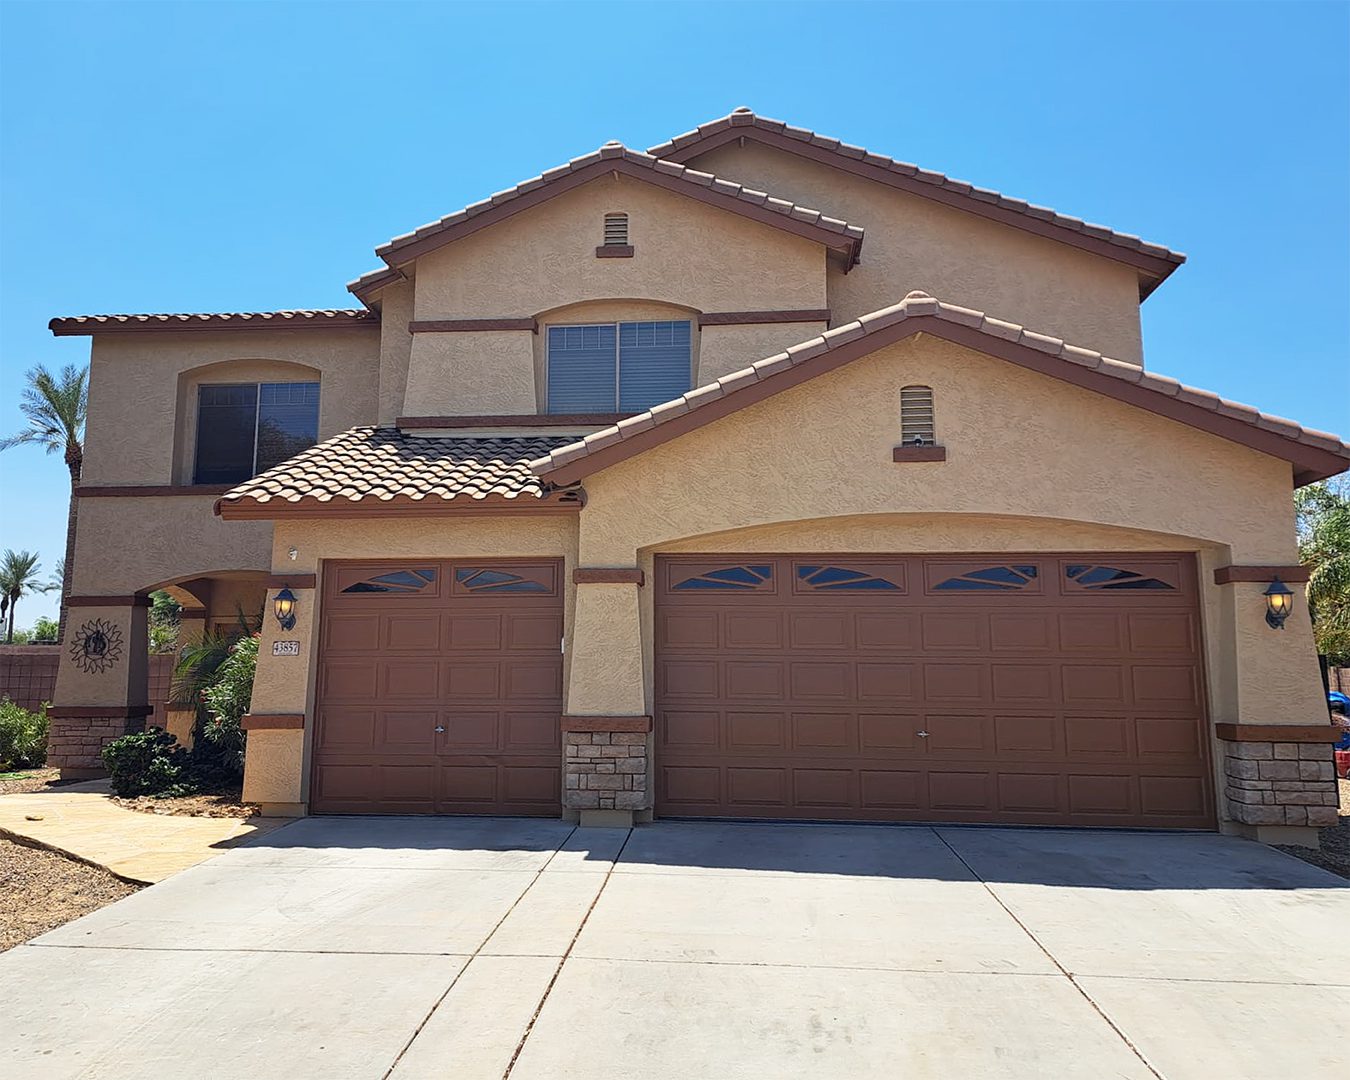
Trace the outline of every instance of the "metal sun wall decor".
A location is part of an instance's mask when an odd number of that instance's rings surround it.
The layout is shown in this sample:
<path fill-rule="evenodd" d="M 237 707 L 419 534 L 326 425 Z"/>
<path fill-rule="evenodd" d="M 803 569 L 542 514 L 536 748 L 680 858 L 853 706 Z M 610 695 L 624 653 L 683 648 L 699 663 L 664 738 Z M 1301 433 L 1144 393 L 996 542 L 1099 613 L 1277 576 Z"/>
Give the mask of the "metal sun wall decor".
<path fill-rule="evenodd" d="M 121 630 L 116 624 L 102 619 L 94 619 L 82 625 L 74 636 L 70 650 L 71 660 L 86 674 L 100 674 L 114 667 L 121 658 L 123 639 Z"/>

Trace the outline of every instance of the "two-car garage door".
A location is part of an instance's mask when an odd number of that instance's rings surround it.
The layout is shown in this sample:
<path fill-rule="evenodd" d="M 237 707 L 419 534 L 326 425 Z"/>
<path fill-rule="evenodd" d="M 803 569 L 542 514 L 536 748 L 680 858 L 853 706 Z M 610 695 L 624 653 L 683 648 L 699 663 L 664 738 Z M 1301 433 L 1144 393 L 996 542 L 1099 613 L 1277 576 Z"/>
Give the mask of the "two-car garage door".
<path fill-rule="evenodd" d="M 1196 579 L 1191 556 L 1041 555 L 956 557 L 708 556 L 659 559 L 656 577 L 656 811 L 664 815 L 845 820 L 897 820 L 1182 827 L 1212 826 L 1214 804 L 1201 735 L 1204 717 Z"/>

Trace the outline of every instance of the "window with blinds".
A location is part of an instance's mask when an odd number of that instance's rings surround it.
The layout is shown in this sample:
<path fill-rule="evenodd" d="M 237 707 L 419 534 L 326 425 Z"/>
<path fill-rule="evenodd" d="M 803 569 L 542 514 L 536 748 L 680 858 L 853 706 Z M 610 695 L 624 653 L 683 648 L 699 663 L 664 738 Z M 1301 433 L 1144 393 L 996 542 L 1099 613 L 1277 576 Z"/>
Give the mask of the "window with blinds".
<path fill-rule="evenodd" d="M 628 215 L 624 213 L 609 213 L 604 215 L 603 244 L 607 246 L 623 246 L 628 245 Z"/>
<path fill-rule="evenodd" d="M 900 404 L 901 420 L 901 444 L 905 446 L 917 446 L 936 445 L 933 394 L 932 388 L 925 386 L 914 385 L 902 387 Z"/>
<path fill-rule="evenodd" d="M 688 321 L 656 321 L 579 326 L 549 326 L 547 337 L 547 411 L 554 414 L 640 412 L 686 393 L 691 385 L 692 324 Z"/>

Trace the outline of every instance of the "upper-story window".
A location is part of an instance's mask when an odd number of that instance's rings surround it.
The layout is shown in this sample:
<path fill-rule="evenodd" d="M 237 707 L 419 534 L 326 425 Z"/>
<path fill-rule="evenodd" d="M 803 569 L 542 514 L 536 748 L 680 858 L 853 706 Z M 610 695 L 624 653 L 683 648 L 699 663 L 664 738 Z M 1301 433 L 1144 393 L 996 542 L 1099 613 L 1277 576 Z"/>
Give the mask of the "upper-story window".
<path fill-rule="evenodd" d="M 199 386 L 194 484 L 221 484 L 243 481 L 280 463 L 316 443 L 318 430 L 319 383 L 315 382 L 284 383 L 206 384 Z"/>
<path fill-rule="evenodd" d="M 548 327 L 547 344 L 548 413 L 637 413 L 678 397 L 691 389 L 691 323 L 687 321 L 660 321 Z"/>

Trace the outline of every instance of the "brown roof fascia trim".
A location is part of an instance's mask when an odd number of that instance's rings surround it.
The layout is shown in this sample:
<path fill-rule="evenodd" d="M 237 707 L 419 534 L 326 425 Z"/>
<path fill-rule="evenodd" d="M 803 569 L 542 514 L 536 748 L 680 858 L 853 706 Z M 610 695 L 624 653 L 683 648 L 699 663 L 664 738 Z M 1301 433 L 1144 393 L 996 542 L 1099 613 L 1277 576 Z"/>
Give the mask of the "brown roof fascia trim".
<path fill-rule="evenodd" d="M 472 217 L 407 241 L 382 245 L 376 253 L 392 266 L 405 264 L 452 241 L 461 239 L 605 175 L 622 174 L 814 241 L 845 256 L 850 265 L 857 261 L 861 240 L 801 221 L 694 182 L 634 164 L 621 157 L 603 158 L 511 198 Z"/>
<path fill-rule="evenodd" d="M 397 428 L 406 430 L 431 429 L 544 427 L 605 426 L 616 424 L 634 414 L 628 413 L 607 414 L 520 414 L 400 417 L 394 422 Z"/>
<path fill-rule="evenodd" d="M 573 584 L 634 584 L 640 587 L 645 584 L 645 576 L 643 570 L 635 568 L 579 567 L 573 569 Z"/>
<path fill-rule="evenodd" d="M 1333 743 L 1339 740 L 1343 730 L 1330 723 L 1322 725 L 1269 725 L 1217 723 L 1214 728 L 1219 739 L 1235 742 L 1262 742 Z"/>
<path fill-rule="evenodd" d="M 472 319 L 454 320 L 414 320 L 407 325 L 410 334 L 429 333 L 452 333 L 498 331 L 517 331 L 528 330 L 537 334 L 538 330 L 537 319 L 527 318 Z"/>
<path fill-rule="evenodd" d="M 242 729 L 246 731 L 261 730 L 303 730 L 305 723 L 305 716 L 301 714 L 255 714 L 249 713 L 242 717 L 240 723 Z"/>
<path fill-rule="evenodd" d="M 123 497 L 168 497 L 191 496 L 220 496 L 231 490 L 236 485 L 101 485 L 93 486 L 81 485 L 75 490 L 78 498 Z"/>
<path fill-rule="evenodd" d="M 893 462 L 941 462 L 947 459 L 946 446 L 923 445 L 921 446 L 897 446 L 893 448 Z"/>
<path fill-rule="evenodd" d="M 560 718 L 562 732 L 589 733 L 646 733 L 652 730 L 652 716 L 573 716 L 565 715 Z"/>
<path fill-rule="evenodd" d="M 1241 565 L 1231 565 L 1225 567 L 1215 568 L 1213 577 L 1216 585 L 1225 585 L 1235 583 L 1269 583 L 1274 576 L 1286 582 L 1302 583 L 1310 580 L 1311 568 L 1301 565 L 1287 566 Z"/>
<path fill-rule="evenodd" d="M 403 497 L 386 500 L 371 498 L 357 501 L 336 498 L 325 503 L 311 498 L 293 502 L 280 499 L 263 503 L 250 499 L 232 503 L 219 499 L 215 505 L 215 514 L 226 520 L 329 519 L 363 519 L 405 517 L 474 516 L 523 516 L 572 514 L 582 510 L 582 501 L 551 501 L 530 496 L 508 501 L 491 501 L 466 498 L 450 500 L 427 498 L 419 500 Z"/>
<path fill-rule="evenodd" d="M 132 594 L 128 595 L 72 595 L 66 598 L 66 607 L 151 607 L 152 601 L 148 594 Z"/>
<path fill-rule="evenodd" d="M 72 318 L 56 318 L 49 321 L 49 329 L 53 336 L 88 336 L 107 333 L 174 333 L 260 331 L 282 332 L 331 330 L 380 329 L 380 318 L 376 313 L 366 317 L 348 316 L 337 316 L 318 319 L 272 319 L 217 317 L 187 321 L 153 322 L 99 322 L 83 321 Z"/>
<path fill-rule="evenodd" d="M 601 258 L 630 258 L 634 256 L 634 247 L 631 245 L 601 245 L 596 248 L 595 253 L 596 257 Z"/>
<path fill-rule="evenodd" d="M 269 589 L 313 589 L 317 587 L 317 574 L 313 573 L 306 574 L 292 574 L 270 575 L 265 579 L 265 586 Z"/>
<path fill-rule="evenodd" d="M 140 718 L 150 715 L 154 710 L 153 705 L 113 705 L 109 706 L 52 706 L 47 709 L 47 715 L 52 718 L 63 719 L 85 718 L 90 719 L 112 718 L 125 719 Z"/>
<path fill-rule="evenodd" d="M 772 324 L 782 323 L 821 322 L 829 323 L 831 316 L 830 309 L 799 309 L 799 310 L 717 312 L 710 312 L 699 315 L 698 322 L 700 327 L 714 325 Z"/>
<path fill-rule="evenodd" d="M 197 606 L 195 607 L 182 607 L 179 611 L 179 619 L 205 619 L 209 613 L 205 607 Z"/>
<path fill-rule="evenodd" d="M 882 167 L 752 125 L 735 125 L 707 135 L 664 153 L 664 159 L 687 165 L 692 159 L 723 145 L 743 139 L 752 139 L 787 152 L 1004 224 L 1076 247 L 1097 255 L 1130 265 L 1153 280 L 1141 284 L 1141 299 L 1145 298 L 1180 265 L 1142 252 L 1135 252 L 1104 240 L 897 173 Z"/>
<path fill-rule="evenodd" d="M 1088 368 L 1038 350 L 932 315 L 914 315 L 743 386 L 664 422 L 602 446 L 581 457 L 542 471 L 541 476 L 554 484 L 571 483 L 646 450 L 892 344 L 922 332 L 1121 401 L 1325 475 L 1335 475 L 1345 470 L 1344 459 L 1329 451 L 1302 444 L 1243 421 Z"/>

